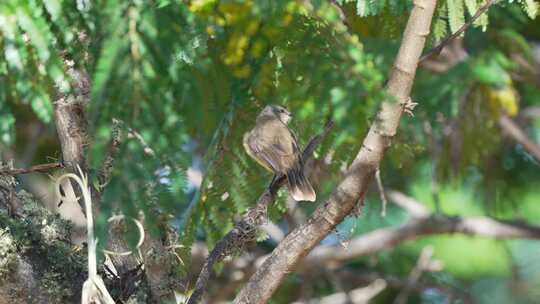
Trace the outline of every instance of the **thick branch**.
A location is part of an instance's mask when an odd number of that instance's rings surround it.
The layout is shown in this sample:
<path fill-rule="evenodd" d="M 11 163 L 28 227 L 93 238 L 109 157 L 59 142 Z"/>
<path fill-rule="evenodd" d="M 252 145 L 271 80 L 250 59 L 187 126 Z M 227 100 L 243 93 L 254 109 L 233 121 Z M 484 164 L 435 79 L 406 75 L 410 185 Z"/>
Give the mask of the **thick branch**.
<path fill-rule="evenodd" d="M 83 251 L 75 252 L 68 240 L 71 233 L 71 226 L 64 220 L 47 211 L 30 196 L 15 191 L 16 180 L 11 176 L 0 174 L 0 303 L 76 303 L 80 298 L 80 290 L 72 286 L 81 286 L 84 280 L 85 268 Z M 14 213 L 11 206 L 20 206 L 18 212 Z M 65 256 L 66 252 L 72 255 L 68 260 Z"/>
<path fill-rule="evenodd" d="M 402 226 L 377 229 L 351 240 L 346 248 L 340 245 L 332 246 L 318 246 L 310 252 L 308 256 L 298 264 L 298 271 L 303 272 L 308 271 L 316 267 L 337 263 L 377 253 L 383 250 L 391 249 L 402 242 L 436 234 L 458 234 L 499 239 L 540 239 L 540 227 L 521 222 L 503 221 L 485 217 L 455 217 L 439 214 L 432 214 L 420 203 L 413 198 L 397 191 L 387 191 L 388 198 L 395 204 L 403 208 L 410 213 L 412 219 Z M 258 257 L 254 264 L 260 267 L 270 255 Z M 421 210 L 421 214 L 416 212 Z"/>
<path fill-rule="evenodd" d="M 389 190 L 385 192 L 388 197 L 394 204 L 407 211 L 411 217 L 424 217 L 429 216 L 430 212 L 426 207 L 410 197 L 401 192 L 392 190 Z"/>
<path fill-rule="evenodd" d="M 54 117 L 57 133 L 60 143 L 62 155 L 62 163 L 68 172 L 78 174 L 78 166 L 86 172 L 86 167 L 84 155 L 84 151 L 87 141 L 87 121 L 85 115 L 85 107 L 89 102 L 90 82 L 89 77 L 86 73 L 76 70 L 73 65 L 69 60 L 65 60 L 65 64 L 69 67 L 67 73 L 71 78 L 71 92 L 67 93 L 59 93 L 54 104 Z M 70 187 L 74 190 L 75 197 L 82 197 L 81 190 L 68 180 L 61 186 L 65 189 Z M 79 203 L 84 214 L 84 206 L 79 202 Z"/>
<path fill-rule="evenodd" d="M 54 104 L 54 112 L 56 128 L 62 151 L 62 162 L 70 172 L 77 173 L 77 165 L 84 169 L 84 150 L 87 140 L 87 121 L 85 115 L 85 107 L 89 102 L 90 83 L 88 75 L 71 67 L 68 69 L 68 73 L 72 80 L 71 84 L 72 90 L 69 94 L 60 93 Z"/>
<path fill-rule="evenodd" d="M 387 101 L 383 103 L 377 119 L 370 129 L 357 156 L 347 171 L 344 178 L 327 201 L 318 208 L 307 222 L 293 231 L 283 240 L 240 292 L 234 302 L 239 303 L 266 303 L 288 273 L 292 271 L 301 258 L 305 256 L 352 211 L 359 199 L 363 198 L 370 182 L 383 157 L 385 150 L 389 147 L 391 138 L 396 132 L 403 109 L 403 105 L 408 101 L 419 59 L 427 37 L 436 4 L 436 0 L 417 0 L 409 18 L 402 43 L 388 83 L 387 89 L 392 101 Z"/>
<path fill-rule="evenodd" d="M 395 204 L 403 208 L 411 214 L 411 220 L 402 226 L 378 229 L 353 239 L 345 249 L 342 245 L 330 246 L 317 246 L 298 266 L 298 272 L 310 272 L 321 267 L 329 266 L 333 267 L 337 264 L 364 256 L 372 255 L 384 250 L 389 250 L 404 242 L 431 235 L 448 234 L 457 234 L 498 239 L 540 239 L 540 227 L 524 223 L 498 220 L 487 217 L 471 217 L 467 218 L 430 214 L 424 206 L 413 198 L 397 191 L 387 191 L 388 198 Z M 258 257 L 255 261 L 245 261 L 238 263 L 245 272 L 251 273 L 252 268 L 258 268 L 270 255 Z M 193 256 L 200 256 L 201 247 L 197 247 L 199 251 L 194 251 Z M 406 283 L 396 284 L 389 281 L 394 287 L 401 287 Z M 368 280 L 373 281 L 375 277 Z"/>
<path fill-rule="evenodd" d="M 204 264 L 198 277 L 196 283 L 194 290 L 188 301 L 188 304 L 198 303 L 200 300 L 208 283 L 212 270 L 214 264 L 223 260 L 224 258 L 245 247 L 248 242 L 255 240 L 256 236 L 256 229 L 267 221 L 267 207 L 275 200 L 275 196 L 280 187 L 286 182 L 285 177 L 281 176 L 271 183 L 269 187 L 259 198 L 255 206 L 249 210 L 243 217 L 241 221 L 237 223 L 233 229 L 217 242 L 215 247 L 210 253 Z M 313 137 L 306 146 L 303 152 L 303 159 L 306 161 L 312 157 L 314 151 L 322 142 L 334 125 L 330 120 L 325 126 L 324 131 L 320 134 Z"/>

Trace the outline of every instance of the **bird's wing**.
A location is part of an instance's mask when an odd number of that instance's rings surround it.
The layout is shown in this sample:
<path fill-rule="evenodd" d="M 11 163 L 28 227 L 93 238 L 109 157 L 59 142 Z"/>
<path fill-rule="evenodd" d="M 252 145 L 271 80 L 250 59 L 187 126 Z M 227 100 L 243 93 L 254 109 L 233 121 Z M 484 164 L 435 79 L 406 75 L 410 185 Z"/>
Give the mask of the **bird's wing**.
<path fill-rule="evenodd" d="M 298 151 L 296 142 L 289 129 L 285 125 L 278 121 L 277 123 L 270 123 L 265 125 L 259 132 L 263 134 L 256 134 L 250 137 L 250 146 L 253 152 L 262 160 L 267 163 L 272 168 L 274 172 L 285 173 L 292 167 L 297 160 L 298 156 Z"/>

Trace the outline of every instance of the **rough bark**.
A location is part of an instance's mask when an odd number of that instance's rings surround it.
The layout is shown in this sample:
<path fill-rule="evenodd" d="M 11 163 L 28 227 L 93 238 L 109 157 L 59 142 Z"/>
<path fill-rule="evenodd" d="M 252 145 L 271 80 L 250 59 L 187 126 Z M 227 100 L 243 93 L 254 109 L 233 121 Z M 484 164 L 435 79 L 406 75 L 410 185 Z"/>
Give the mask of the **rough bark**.
<path fill-rule="evenodd" d="M 425 206 L 411 197 L 397 191 L 387 191 L 386 194 L 391 202 L 407 211 L 411 217 L 409 221 L 401 226 L 378 229 L 352 239 L 345 248 L 341 246 L 319 246 L 310 252 L 308 256 L 299 263 L 298 268 L 300 272 L 308 271 L 317 266 L 332 265 L 356 258 L 378 253 L 383 250 L 388 250 L 403 242 L 431 235 L 448 234 L 460 234 L 464 235 L 497 239 L 540 239 L 540 227 L 523 222 L 513 221 L 504 221 L 482 216 L 472 217 L 461 217 L 430 213 Z M 256 265 L 261 265 L 267 256 L 257 258 Z"/>
<path fill-rule="evenodd" d="M 283 240 L 235 298 L 234 303 L 266 303 L 288 273 L 292 271 L 299 260 L 305 256 L 354 209 L 359 199 L 363 198 L 370 182 L 383 157 L 385 150 L 389 147 L 391 139 L 396 132 L 403 109 L 403 105 L 408 101 L 419 59 L 427 37 L 436 4 L 436 0 L 416 0 L 406 27 L 402 43 L 387 86 L 387 90 L 392 100 L 384 102 L 376 120 L 370 129 L 359 152 L 342 181 L 327 201 L 318 208 L 307 222 L 293 231 Z"/>
<path fill-rule="evenodd" d="M 86 173 L 85 149 L 88 144 L 88 129 L 86 115 L 86 108 L 90 101 L 89 96 L 91 85 L 88 75 L 84 72 L 70 67 L 67 72 L 71 78 L 71 86 L 72 90 L 68 93 L 59 94 L 57 99 L 54 103 L 55 122 L 62 153 L 62 163 L 68 172 L 78 174 L 78 166 Z M 141 249 L 145 265 L 145 278 L 150 290 L 148 297 L 155 303 L 174 300 L 174 288 L 175 282 L 171 277 L 177 263 L 172 250 L 162 240 L 169 238 L 154 239 L 147 232 L 146 239 Z M 140 262 L 135 255 L 110 255 L 111 260 L 118 276 L 114 284 L 120 287 L 119 297 L 125 299 L 135 292 L 140 280 Z M 118 153 L 120 145 L 123 140 L 122 123 L 113 119 L 110 144 L 104 162 L 98 172 L 99 188 L 91 188 L 94 214 L 98 214 L 102 191 L 111 178 L 115 158 Z M 107 249 L 117 252 L 124 252 L 130 250 L 124 238 L 125 232 L 125 224 L 113 221 Z M 62 186 L 66 190 L 72 189 L 77 197 L 82 197 L 80 189 L 71 186 L 67 180 Z M 155 265 L 167 266 L 167 271 L 161 269 Z"/>
<path fill-rule="evenodd" d="M 17 304 L 30 303 L 77 303 L 80 298 L 80 289 L 72 286 L 81 286 L 85 278 L 85 256 L 82 251 L 75 251 L 69 240 L 72 226 L 66 221 L 61 219 L 36 203 L 32 197 L 23 191 L 16 193 L 14 178 L 10 176 L 0 174 L 0 304 L 13 303 Z M 12 205 L 19 206 L 17 213 L 13 213 L 8 207 Z"/>
<path fill-rule="evenodd" d="M 73 68 L 69 68 L 68 74 L 72 79 L 72 92 L 65 94 L 60 94 L 54 104 L 55 123 L 62 152 L 62 162 L 67 169 L 72 173 L 78 173 L 77 166 L 85 167 L 84 149 L 87 141 L 87 121 L 85 115 L 85 108 L 89 101 L 90 83 L 88 75 Z"/>

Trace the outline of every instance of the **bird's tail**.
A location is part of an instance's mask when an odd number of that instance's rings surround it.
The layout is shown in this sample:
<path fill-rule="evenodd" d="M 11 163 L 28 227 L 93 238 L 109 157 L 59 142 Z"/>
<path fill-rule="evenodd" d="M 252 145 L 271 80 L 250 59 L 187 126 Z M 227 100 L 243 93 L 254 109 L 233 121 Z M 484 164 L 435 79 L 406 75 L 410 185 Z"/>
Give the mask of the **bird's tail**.
<path fill-rule="evenodd" d="M 296 201 L 312 201 L 312 202 L 316 200 L 316 194 L 313 188 L 308 180 L 305 176 L 301 164 L 297 164 L 291 169 L 287 172 L 287 184 L 289 192 Z"/>

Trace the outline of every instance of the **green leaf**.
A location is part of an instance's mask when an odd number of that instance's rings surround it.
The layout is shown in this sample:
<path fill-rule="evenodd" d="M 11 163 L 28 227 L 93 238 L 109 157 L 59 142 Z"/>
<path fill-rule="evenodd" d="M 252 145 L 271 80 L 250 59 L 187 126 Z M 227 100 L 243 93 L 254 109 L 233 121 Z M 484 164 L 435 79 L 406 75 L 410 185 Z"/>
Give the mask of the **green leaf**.
<path fill-rule="evenodd" d="M 358 0 L 357 3 L 357 14 L 362 17 L 378 15 L 384 8 L 386 3 L 386 0 Z"/>
<path fill-rule="evenodd" d="M 475 15 L 479 8 L 478 2 L 479 0 L 465 0 L 465 6 L 467 10 L 467 11 L 471 17 Z M 488 23 L 488 14 L 489 13 L 485 12 L 480 15 L 480 17 L 476 19 L 473 25 L 477 26 L 481 26 L 483 31 L 485 31 Z M 485 0 L 480 0 L 480 2 L 481 6 L 485 4 Z"/>
<path fill-rule="evenodd" d="M 537 16 L 539 7 L 539 3 L 534 0 L 521 0 L 521 3 L 525 11 L 530 18 L 533 19 Z"/>
<path fill-rule="evenodd" d="M 46 62 L 50 56 L 49 46 L 48 48 L 47 40 L 50 40 L 50 35 L 47 35 L 48 31 L 47 29 L 43 27 L 43 24 L 37 24 L 38 19 L 32 18 L 25 12 L 23 8 L 17 8 L 17 20 L 21 28 L 28 34 L 30 41 L 37 51 L 39 57 L 42 62 Z"/>
<path fill-rule="evenodd" d="M 12 113 L 8 113 L 4 112 L 0 114 L 0 142 L 1 142 L 7 145 L 12 145 L 15 141 L 15 118 Z"/>
<path fill-rule="evenodd" d="M 44 0 L 44 6 L 51 16 L 52 20 L 55 21 L 59 16 L 61 12 L 61 4 L 59 0 Z"/>
<path fill-rule="evenodd" d="M 52 104 L 48 96 L 48 95 L 43 92 L 41 93 L 43 94 L 38 94 L 33 98 L 32 99 L 30 103 L 33 111 L 35 113 L 39 119 L 45 123 L 49 123 L 52 119 L 53 111 Z"/>
<path fill-rule="evenodd" d="M 478 64 L 473 67 L 473 77 L 477 80 L 485 84 L 500 86 L 504 85 L 509 82 L 510 77 L 508 73 L 499 64 L 494 61 L 491 61 L 486 64 L 482 63 Z"/>
<path fill-rule="evenodd" d="M 465 6 L 470 15 L 473 16 L 476 12 L 478 8 L 477 4 L 477 0 L 465 0 Z"/>
<path fill-rule="evenodd" d="M 450 29 L 452 33 L 454 33 L 458 31 L 460 27 L 464 24 L 464 4 L 463 0 L 452 0 L 447 2 L 448 13 Z"/>
<path fill-rule="evenodd" d="M 439 17 L 434 20 L 433 31 L 432 29 L 433 35 L 433 37 L 436 42 L 443 40 L 446 36 L 448 32 L 448 30 L 447 21 L 439 16 Z"/>

